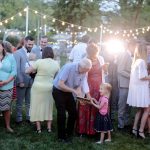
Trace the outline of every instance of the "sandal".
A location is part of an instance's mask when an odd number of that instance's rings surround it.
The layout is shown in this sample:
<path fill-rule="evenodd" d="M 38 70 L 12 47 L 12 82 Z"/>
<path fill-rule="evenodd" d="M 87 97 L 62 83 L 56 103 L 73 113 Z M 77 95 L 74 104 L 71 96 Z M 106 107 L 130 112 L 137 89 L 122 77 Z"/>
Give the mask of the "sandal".
<path fill-rule="evenodd" d="M 138 131 L 136 129 L 132 129 L 131 134 L 136 135 L 134 136 L 138 136 Z"/>
<path fill-rule="evenodd" d="M 144 139 L 145 139 L 145 137 L 144 132 L 138 131 L 138 137 Z"/>
<path fill-rule="evenodd" d="M 105 142 L 111 142 L 111 139 L 106 139 Z"/>

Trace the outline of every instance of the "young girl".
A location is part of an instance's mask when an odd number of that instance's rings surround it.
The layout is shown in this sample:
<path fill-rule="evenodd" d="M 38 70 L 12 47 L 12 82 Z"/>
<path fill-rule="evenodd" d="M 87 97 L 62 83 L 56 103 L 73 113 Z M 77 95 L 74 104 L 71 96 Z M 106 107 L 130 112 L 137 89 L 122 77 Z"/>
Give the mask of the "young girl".
<path fill-rule="evenodd" d="M 100 139 L 101 140 L 95 143 L 99 144 L 102 144 L 104 142 L 104 138 L 106 132 L 108 134 L 108 138 L 105 141 L 106 142 L 111 142 L 111 135 L 110 131 L 112 131 L 112 125 L 108 112 L 108 103 L 112 87 L 111 85 L 107 83 L 102 83 L 104 84 L 101 84 L 100 88 L 100 92 L 101 96 L 98 102 L 94 99 L 91 99 L 91 104 L 97 108 L 99 109 L 99 111 L 96 117 L 94 128 L 96 131 L 97 132 L 101 132 Z"/>

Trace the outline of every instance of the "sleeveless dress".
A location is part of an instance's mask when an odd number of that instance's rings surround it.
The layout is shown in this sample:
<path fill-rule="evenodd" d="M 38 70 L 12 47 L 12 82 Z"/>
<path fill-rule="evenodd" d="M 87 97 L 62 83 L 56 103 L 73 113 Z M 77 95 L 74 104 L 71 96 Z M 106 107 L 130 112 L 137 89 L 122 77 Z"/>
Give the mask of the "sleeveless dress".
<path fill-rule="evenodd" d="M 90 104 L 86 103 L 79 103 L 78 106 L 78 110 L 77 127 L 77 133 L 81 134 L 94 135 L 96 133 L 94 129 L 94 124 L 96 115 L 98 111 L 99 110 Z M 99 61 L 97 59 L 97 61 L 94 65 L 93 64 L 91 69 L 88 73 L 88 83 L 90 91 L 90 95 L 98 101 L 100 96 L 99 89 L 102 82 L 102 69 L 101 69 Z"/>

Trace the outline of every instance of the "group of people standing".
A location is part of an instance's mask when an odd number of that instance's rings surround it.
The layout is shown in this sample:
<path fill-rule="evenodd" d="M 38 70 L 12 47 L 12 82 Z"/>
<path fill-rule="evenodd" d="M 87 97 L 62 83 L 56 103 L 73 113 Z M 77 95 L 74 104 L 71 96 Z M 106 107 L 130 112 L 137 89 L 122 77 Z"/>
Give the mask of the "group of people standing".
<path fill-rule="evenodd" d="M 147 48 L 145 44 L 139 43 L 134 47 L 133 43 L 128 43 L 128 46 L 125 51 L 118 55 L 112 56 L 111 55 L 109 60 L 110 64 L 103 62 L 108 59 L 110 54 L 103 58 L 100 54 L 99 48 L 94 41 L 90 40 L 88 36 L 84 36 L 81 42 L 74 46 L 69 57 L 70 62 L 64 65 L 61 69 L 58 63 L 54 58 L 54 53 L 51 47 L 48 46 L 48 38 L 45 36 L 41 37 L 40 46 L 34 46 L 34 39 L 30 36 L 25 37 L 25 38 L 22 46 L 12 54 L 8 52 L 6 47 L 3 42 L 0 42 L 0 111 L 2 111 L 4 115 L 7 131 L 13 132 L 13 130 L 10 126 L 10 112 L 12 96 L 16 91 L 16 123 L 21 124 L 23 120 L 22 112 L 23 102 L 25 99 L 26 113 L 26 122 L 36 122 L 36 133 L 42 133 L 41 122 L 47 121 L 47 131 L 51 133 L 51 126 L 53 118 L 53 99 L 54 99 L 57 111 L 57 119 L 58 139 L 62 142 L 67 142 L 73 136 L 74 128 L 78 134 L 96 135 L 96 132 L 101 132 L 100 140 L 96 143 L 100 144 L 104 142 L 104 138 L 105 133 L 108 133 L 108 137 L 105 142 L 111 142 L 111 132 L 113 128 L 112 123 L 114 112 L 118 110 L 118 129 L 124 129 L 129 123 L 129 106 L 137 107 L 139 108 L 136 114 L 132 132 L 136 136 L 138 135 L 145 139 L 144 128 L 148 117 L 150 100 L 149 89 L 149 84 L 148 80 L 150 80 L 147 69 Z M 138 123 L 141 118 L 140 128 L 138 130 Z M 131 58 L 134 53 L 134 60 Z M 85 97 L 87 101 L 81 99 Z M 68 114 L 68 119 L 66 116 L 66 111 Z M 66 124 L 66 117 L 67 119 L 67 127 Z"/>

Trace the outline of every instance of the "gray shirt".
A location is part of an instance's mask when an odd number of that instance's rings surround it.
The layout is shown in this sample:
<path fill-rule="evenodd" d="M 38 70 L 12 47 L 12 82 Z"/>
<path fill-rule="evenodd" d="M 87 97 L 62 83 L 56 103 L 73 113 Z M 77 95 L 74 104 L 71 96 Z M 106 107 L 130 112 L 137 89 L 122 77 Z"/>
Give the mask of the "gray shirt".
<path fill-rule="evenodd" d="M 65 65 L 64 65 L 59 72 L 55 78 L 53 82 L 53 84 L 57 89 L 61 90 L 61 89 L 58 84 L 60 80 L 66 81 L 63 83 L 69 87 L 74 89 L 82 85 L 85 79 L 86 75 L 86 73 L 82 74 L 79 73 L 78 68 L 79 67 L 79 63 L 69 63 Z"/>

